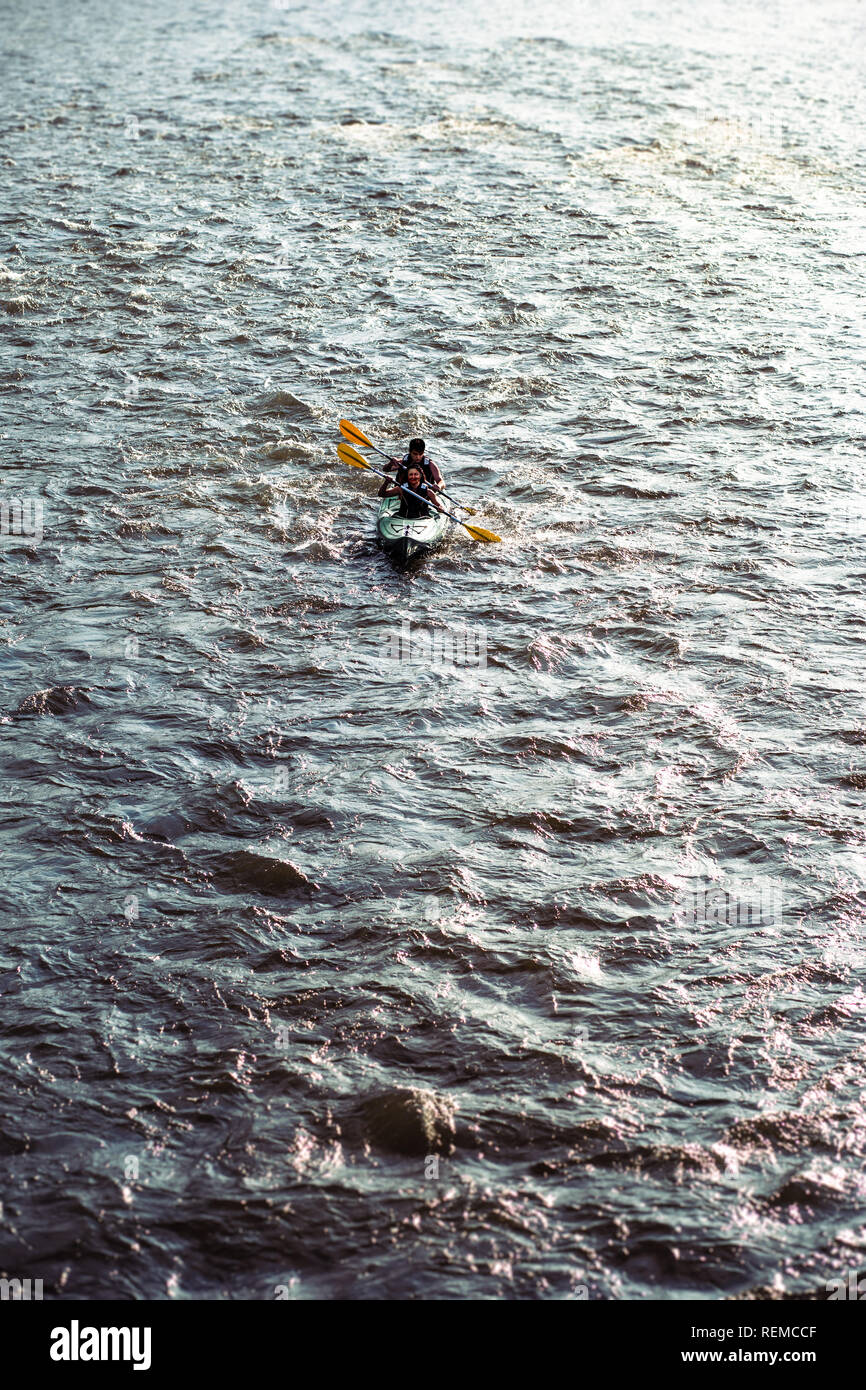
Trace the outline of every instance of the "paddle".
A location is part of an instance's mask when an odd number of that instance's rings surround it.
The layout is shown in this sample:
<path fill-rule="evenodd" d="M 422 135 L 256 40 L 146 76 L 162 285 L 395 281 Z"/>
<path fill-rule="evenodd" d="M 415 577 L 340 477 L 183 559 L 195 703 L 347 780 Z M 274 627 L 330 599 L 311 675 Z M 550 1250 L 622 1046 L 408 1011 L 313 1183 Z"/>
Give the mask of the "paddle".
<path fill-rule="evenodd" d="M 391 458 L 376 446 L 355 426 L 348 420 L 343 419 L 338 422 L 342 435 L 353 444 L 372 449 L 377 453 L 391 461 Z M 442 489 L 437 489 L 441 494 L 472 515 L 477 515 L 477 510 L 465 504 L 459 502 Z"/>
<path fill-rule="evenodd" d="M 353 448 L 347 444 L 341 444 L 336 447 L 339 458 L 350 466 L 370 471 L 390 482 L 394 481 L 387 474 L 375 469 Z M 462 525 L 472 538 L 479 541 L 497 543 L 501 541 L 500 537 L 483 528 L 469 525 L 453 514 L 440 507 L 439 510 L 457 524 Z M 407 495 L 415 497 L 424 502 L 429 500 L 414 492 L 404 485 L 396 484 Z"/>

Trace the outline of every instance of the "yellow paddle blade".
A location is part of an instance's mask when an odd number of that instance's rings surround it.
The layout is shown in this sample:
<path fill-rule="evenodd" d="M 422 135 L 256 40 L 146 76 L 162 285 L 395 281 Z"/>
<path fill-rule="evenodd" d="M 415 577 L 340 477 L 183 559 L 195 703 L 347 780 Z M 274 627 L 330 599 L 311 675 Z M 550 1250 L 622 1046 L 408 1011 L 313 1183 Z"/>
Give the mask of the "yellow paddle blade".
<path fill-rule="evenodd" d="M 461 523 L 473 539 L 486 542 L 497 543 L 501 543 L 501 537 L 481 527 L 472 526 L 465 523 Z"/>
<path fill-rule="evenodd" d="M 338 457 L 344 462 L 351 466 L 369 470 L 372 466 L 353 448 L 347 444 L 339 444 L 337 448 Z"/>
<path fill-rule="evenodd" d="M 344 437 L 349 440 L 354 444 L 363 447 L 374 448 L 371 441 L 356 427 L 349 421 L 342 418 L 339 422 L 339 428 Z"/>

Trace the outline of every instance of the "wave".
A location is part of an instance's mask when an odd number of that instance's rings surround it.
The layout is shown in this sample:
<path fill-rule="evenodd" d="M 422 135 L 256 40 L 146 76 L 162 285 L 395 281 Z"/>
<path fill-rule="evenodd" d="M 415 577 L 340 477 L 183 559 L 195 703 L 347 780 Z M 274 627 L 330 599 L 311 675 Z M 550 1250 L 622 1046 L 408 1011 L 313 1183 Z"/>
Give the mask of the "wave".
<path fill-rule="evenodd" d="M 290 896 L 298 894 L 315 892 L 318 886 L 299 868 L 289 861 L 283 860 L 258 852 L 243 850 L 221 855 L 211 856 L 207 862 L 212 879 L 220 886 L 235 892 L 253 891 L 268 896 Z"/>
<path fill-rule="evenodd" d="M 40 690 L 26 696 L 15 709 L 14 716 L 33 715 L 64 715 L 92 707 L 93 703 L 88 693 L 88 688 L 72 686 L 56 686 Z"/>

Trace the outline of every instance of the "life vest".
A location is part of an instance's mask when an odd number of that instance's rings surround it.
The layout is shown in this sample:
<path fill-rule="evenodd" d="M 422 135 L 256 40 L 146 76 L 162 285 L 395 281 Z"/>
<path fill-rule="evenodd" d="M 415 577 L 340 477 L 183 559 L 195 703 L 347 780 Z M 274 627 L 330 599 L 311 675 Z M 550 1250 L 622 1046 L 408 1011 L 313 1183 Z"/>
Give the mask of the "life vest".
<path fill-rule="evenodd" d="M 402 492 L 398 515 L 410 519 L 417 519 L 431 515 L 430 508 L 420 499 L 420 495 L 427 495 L 427 482 L 422 482 L 417 490 L 417 494 Z M 398 477 L 398 481 L 405 485 L 405 480 Z"/>

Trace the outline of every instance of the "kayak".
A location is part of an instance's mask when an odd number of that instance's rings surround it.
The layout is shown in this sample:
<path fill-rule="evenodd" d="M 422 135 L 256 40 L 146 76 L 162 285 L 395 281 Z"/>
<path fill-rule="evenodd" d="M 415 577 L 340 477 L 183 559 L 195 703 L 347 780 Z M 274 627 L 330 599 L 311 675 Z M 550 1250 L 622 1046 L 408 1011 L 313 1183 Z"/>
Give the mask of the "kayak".
<path fill-rule="evenodd" d="M 381 547 L 395 563 L 402 564 L 420 558 L 434 549 L 442 542 L 448 528 L 448 520 L 444 515 L 434 512 L 426 517 L 411 519 L 398 515 L 401 499 L 395 495 L 382 499 L 377 518 L 377 534 Z"/>

